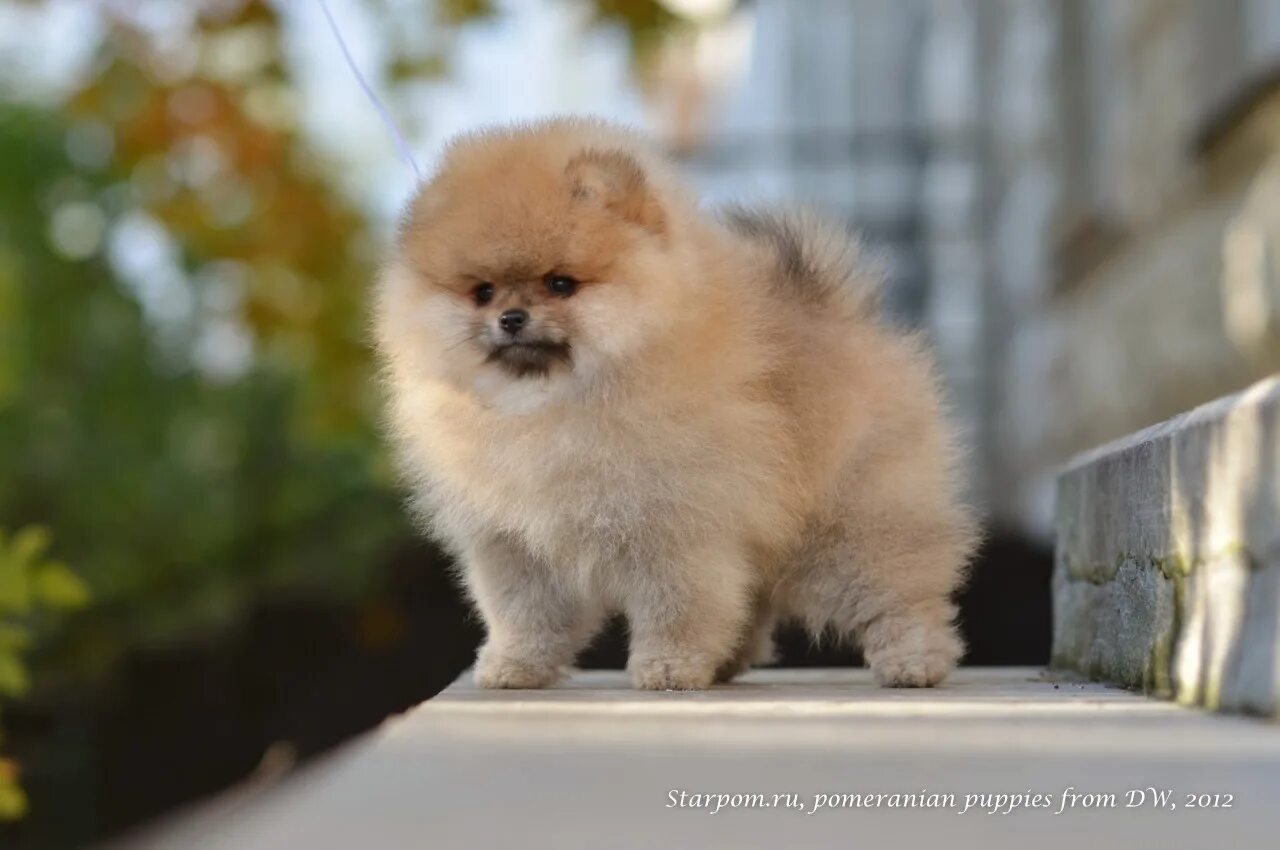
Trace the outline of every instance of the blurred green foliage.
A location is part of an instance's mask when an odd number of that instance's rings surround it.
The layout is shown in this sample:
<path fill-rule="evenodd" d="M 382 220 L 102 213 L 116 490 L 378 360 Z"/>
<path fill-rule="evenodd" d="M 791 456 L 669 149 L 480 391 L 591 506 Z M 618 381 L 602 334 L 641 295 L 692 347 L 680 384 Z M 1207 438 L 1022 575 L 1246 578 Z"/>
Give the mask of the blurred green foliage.
<path fill-rule="evenodd" d="M 0 351 L 0 512 L 7 524 L 43 523 L 57 529 L 61 550 L 90 581 L 98 604 L 61 636 L 63 657 L 76 667 L 103 668 L 129 643 L 228 622 L 255 595 L 271 587 L 306 585 L 330 591 L 355 591 L 368 579 L 392 541 L 405 534 L 369 413 L 359 419 L 345 397 L 333 419 L 346 425 L 316 428 L 317 410 L 328 393 L 320 365 L 305 369 L 265 358 L 234 380 L 211 378 L 163 351 L 139 304 L 100 256 L 69 260 L 50 248 L 46 211 L 52 203 L 100 203 L 107 215 L 115 174 L 89 179 L 73 170 L 63 151 L 65 132 L 51 117 L 10 110 L 0 115 L 0 158 L 17 166 L 0 171 L 0 307 L 6 317 Z M 367 353 L 353 341 L 343 370 L 368 374 Z M 52 201 L 49 193 L 70 182 L 79 201 Z M 352 306 L 349 337 L 360 340 L 361 311 Z M 188 250 L 189 266 L 200 261 Z"/>
<path fill-rule="evenodd" d="M 334 186 L 288 122 L 265 120 L 260 101 L 285 87 L 278 23 L 270 6 L 252 1 L 200 20 L 188 48 L 210 56 L 226 38 L 253 38 L 257 60 L 235 74 L 219 74 L 199 61 L 182 73 L 170 73 L 162 49 L 120 20 L 112 22 L 94 73 L 60 110 L 1 107 L 0 111 L 0 298 L 0 522 L 14 527 L 36 523 L 55 529 L 61 551 L 91 585 L 96 605 L 69 623 L 39 659 L 46 673 L 105 671 L 127 646 L 231 623 L 254 598 L 276 587 L 352 595 L 369 587 L 392 549 L 409 534 L 377 434 L 377 393 L 366 335 L 365 293 L 376 262 L 367 220 Z M 112 241 L 139 222 L 145 238 L 115 250 L 138 254 L 167 246 L 174 254 L 174 273 L 148 271 L 167 288 L 149 294 L 120 272 Z M 200 341 L 220 332 L 222 349 L 249 350 L 227 369 L 202 366 Z M 85 137 L 110 153 L 96 158 Z"/>
<path fill-rule="evenodd" d="M 35 631 L 49 628 L 51 618 L 59 612 L 83 607 L 89 600 L 88 588 L 66 565 L 48 558 L 47 553 L 51 540 L 47 529 L 33 526 L 20 529 L 11 537 L 0 527 L 0 709 L 4 700 L 25 695 L 31 686 L 25 659 Z M 14 761 L 0 756 L 0 821 L 19 819 L 27 810 L 27 798 L 19 782 L 18 767 Z M 3 728 L 0 726 L 0 745 L 3 745 Z"/>

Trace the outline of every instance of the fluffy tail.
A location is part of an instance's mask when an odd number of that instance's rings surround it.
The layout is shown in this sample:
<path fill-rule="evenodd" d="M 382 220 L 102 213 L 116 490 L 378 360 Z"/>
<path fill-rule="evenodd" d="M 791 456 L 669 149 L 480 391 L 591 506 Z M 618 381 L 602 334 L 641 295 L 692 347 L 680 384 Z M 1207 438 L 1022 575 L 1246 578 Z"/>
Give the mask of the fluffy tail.
<path fill-rule="evenodd" d="M 721 218 L 730 230 L 767 248 L 775 259 L 777 271 L 771 278 L 781 295 L 823 308 L 842 307 L 867 315 L 878 312 L 882 274 L 864 261 L 858 240 L 845 228 L 812 211 L 800 209 L 755 208 L 735 205 L 722 211 Z"/>

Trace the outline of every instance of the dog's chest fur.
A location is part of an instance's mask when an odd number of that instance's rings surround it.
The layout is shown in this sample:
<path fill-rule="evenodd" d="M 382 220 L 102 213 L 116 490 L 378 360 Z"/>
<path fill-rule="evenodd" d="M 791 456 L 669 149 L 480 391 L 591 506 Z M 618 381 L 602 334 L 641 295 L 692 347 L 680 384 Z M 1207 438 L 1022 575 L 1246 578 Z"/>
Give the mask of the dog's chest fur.
<path fill-rule="evenodd" d="M 663 549 L 750 523 L 751 506 L 759 502 L 769 474 L 766 463 L 726 441 L 695 416 L 680 417 L 653 410 L 642 416 L 583 411 L 574 415 L 521 417 L 490 414 L 483 432 L 471 417 L 442 416 L 435 426 L 436 445 L 428 461 L 432 480 L 431 506 L 444 533 L 471 535 L 487 529 L 513 534 L 533 551 L 551 560 L 596 561 L 660 557 Z"/>

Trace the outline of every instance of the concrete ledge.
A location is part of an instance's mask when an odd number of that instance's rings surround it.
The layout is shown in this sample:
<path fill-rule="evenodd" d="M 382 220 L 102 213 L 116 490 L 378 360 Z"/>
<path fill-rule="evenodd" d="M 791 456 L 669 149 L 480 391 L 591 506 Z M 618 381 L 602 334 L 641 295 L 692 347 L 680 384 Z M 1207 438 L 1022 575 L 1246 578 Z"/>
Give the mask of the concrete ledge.
<path fill-rule="evenodd" d="M 1208 715 L 1106 686 L 1046 678 L 1038 669 L 965 669 L 936 690 L 887 690 L 876 687 L 866 670 L 761 670 L 737 684 L 694 693 L 635 692 L 621 672 L 582 672 L 561 687 L 540 691 L 477 691 L 465 676 L 444 693 L 274 787 L 251 795 L 233 794 L 118 845 L 133 850 L 279 850 L 394 850 L 425 848 L 469 850 L 711 848 L 730 850 L 869 847 L 1026 848 L 1048 850 L 1152 844 L 1178 848 L 1219 847 L 1225 834 L 1241 847 L 1268 846 L 1280 828 L 1280 734 L 1256 720 Z M 821 794 L 862 800 L 810 812 Z M 1154 802 L 1151 787 L 1168 794 L 1174 808 Z M 1187 795 L 1214 801 L 1210 807 L 1187 806 Z M 978 808 L 964 808 L 970 795 L 989 795 Z M 717 812 L 711 794 L 731 797 Z"/>
<path fill-rule="evenodd" d="M 1058 540 L 1054 580 L 1054 664 L 1099 679 L 1212 708 L 1280 716 L 1280 379 L 1274 378 L 1078 457 L 1059 477 L 1057 505 Z"/>

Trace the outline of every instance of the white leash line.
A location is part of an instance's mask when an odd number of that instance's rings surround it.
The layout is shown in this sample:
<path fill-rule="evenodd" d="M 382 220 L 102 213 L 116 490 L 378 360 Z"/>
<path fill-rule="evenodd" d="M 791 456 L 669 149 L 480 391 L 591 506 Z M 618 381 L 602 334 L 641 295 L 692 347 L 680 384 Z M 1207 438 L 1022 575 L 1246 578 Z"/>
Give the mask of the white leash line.
<path fill-rule="evenodd" d="M 352 56 L 326 0 L 317 0 L 349 68 L 358 83 L 378 113 L 391 134 L 402 160 L 420 182 L 422 175 L 413 156 L 408 143 L 392 116 L 361 73 Z"/>

